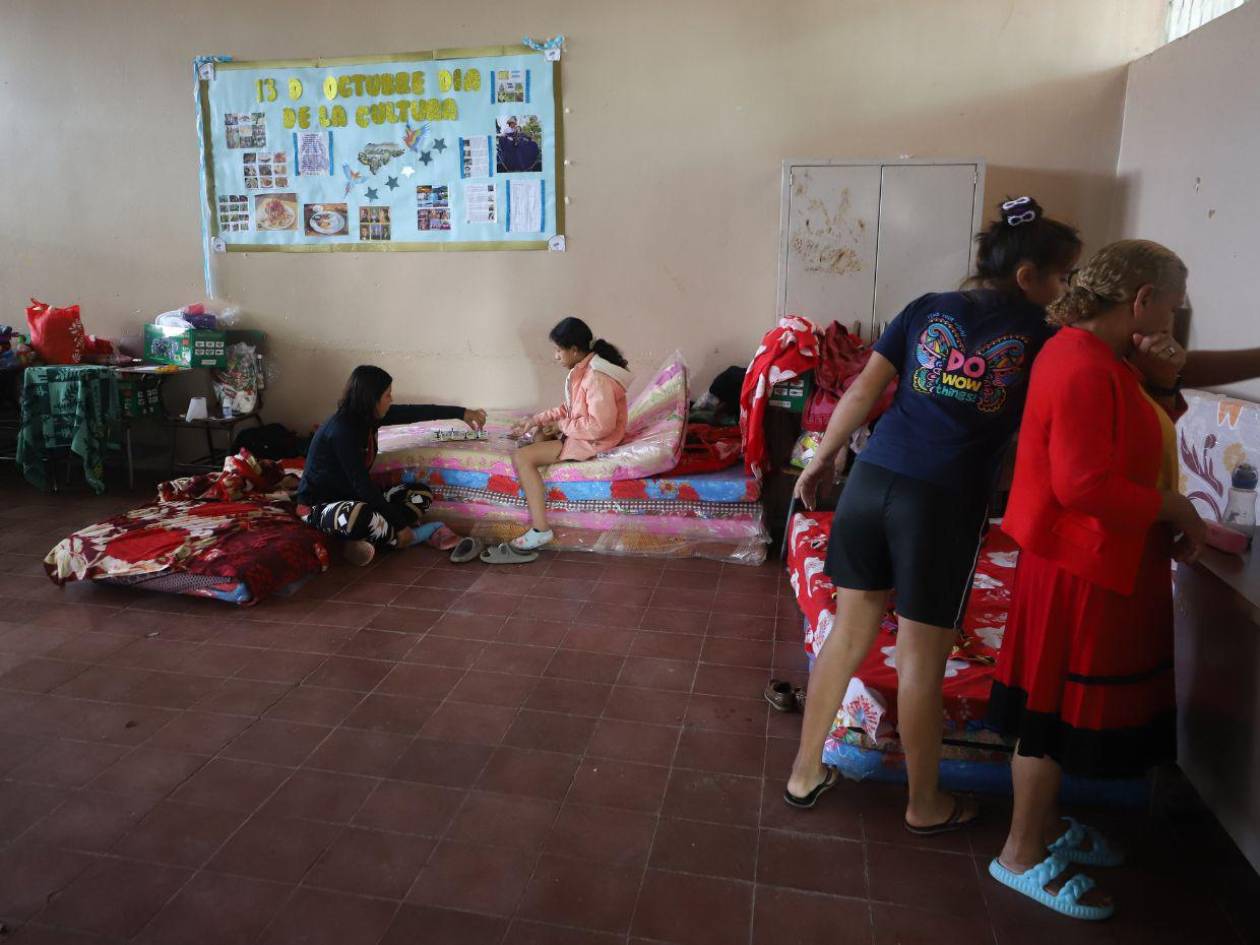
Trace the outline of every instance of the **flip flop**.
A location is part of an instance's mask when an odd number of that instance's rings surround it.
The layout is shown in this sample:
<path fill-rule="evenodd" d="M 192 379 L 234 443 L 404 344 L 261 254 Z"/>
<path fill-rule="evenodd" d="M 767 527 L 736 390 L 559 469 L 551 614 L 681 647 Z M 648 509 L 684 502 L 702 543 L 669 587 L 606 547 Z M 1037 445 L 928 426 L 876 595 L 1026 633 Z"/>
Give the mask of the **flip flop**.
<path fill-rule="evenodd" d="M 485 547 L 483 542 L 473 537 L 465 537 L 460 539 L 458 543 L 451 552 L 450 559 L 453 563 L 460 564 L 469 562 L 479 557 Z"/>
<path fill-rule="evenodd" d="M 933 825 L 918 827 L 907 822 L 903 822 L 907 831 L 917 836 L 933 836 L 959 830 L 971 826 L 981 818 L 978 808 L 974 816 L 965 820 L 961 819 L 966 809 L 956 796 L 953 799 L 953 808 L 949 817 L 946 821 Z"/>
<path fill-rule="evenodd" d="M 805 796 L 798 796 L 785 789 L 783 799 L 788 805 L 800 809 L 809 809 L 814 807 L 820 797 L 838 783 L 840 775 L 838 769 L 832 766 L 825 766 L 828 772 L 824 780 Z"/>
<path fill-rule="evenodd" d="M 508 542 L 503 542 L 485 549 L 480 553 L 479 558 L 483 563 L 498 565 L 522 564 L 536 560 L 540 555 L 535 551 L 523 552 L 515 550 Z"/>
<path fill-rule="evenodd" d="M 1101 921 L 1114 915 L 1114 905 L 1093 906 L 1083 904 L 1079 901 L 1085 894 L 1096 887 L 1095 881 L 1086 875 L 1078 874 L 1067 880 L 1056 894 L 1049 893 L 1044 887 L 1058 878 L 1071 866 L 1067 860 L 1053 854 L 1041 863 L 1021 874 L 1014 873 L 994 858 L 989 865 L 989 873 L 995 880 L 1056 912 L 1069 917 L 1090 921 Z"/>
<path fill-rule="evenodd" d="M 1073 864 L 1108 868 L 1122 865 L 1125 858 L 1123 852 L 1111 846 L 1101 832 L 1070 817 L 1062 817 L 1068 824 L 1068 830 L 1047 847 L 1049 852 Z M 1088 850 L 1082 845 L 1087 839 L 1089 844 Z"/>

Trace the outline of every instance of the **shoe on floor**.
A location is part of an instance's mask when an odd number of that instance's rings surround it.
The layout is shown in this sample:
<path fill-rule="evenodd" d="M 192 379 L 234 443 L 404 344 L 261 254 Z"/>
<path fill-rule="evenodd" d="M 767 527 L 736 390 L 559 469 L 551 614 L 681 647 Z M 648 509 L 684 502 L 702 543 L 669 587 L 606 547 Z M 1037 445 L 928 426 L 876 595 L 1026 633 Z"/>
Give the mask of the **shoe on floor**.
<path fill-rule="evenodd" d="M 474 560 L 484 551 L 484 545 L 479 539 L 472 537 L 465 537 L 460 539 L 458 543 L 451 552 L 450 559 L 453 563 L 460 564 Z"/>
<path fill-rule="evenodd" d="M 1089 921 L 1099 921 L 1111 917 L 1115 911 L 1113 905 L 1095 906 L 1081 903 L 1081 898 L 1096 886 L 1093 879 L 1083 874 L 1074 875 L 1064 883 L 1057 893 L 1050 893 L 1044 887 L 1053 882 L 1070 868 L 1070 864 L 1059 856 L 1051 855 L 1044 861 L 1021 874 L 1013 872 L 995 858 L 989 864 L 989 873 L 995 880 L 1056 912 L 1069 917 Z"/>
<path fill-rule="evenodd" d="M 479 556 L 479 560 L 486 564 L 503 565 L 523 564 L 537 560 L 539 556 L 536 551 L 517 551 L 510 543 L 504 542 L 484 549 Z"/>
<path fill-rule="evenodd" d="M 511 540 L 510 545 L 515 551 L 524 552 L 535 551 L 551 542 L 554 537 L 554 532 L 550 529 L 543 531 L 531 527 L 526 533 Z"/>
<path fill-rule="evenodd" d="M 840 774 L 837 768 L 827 765 L 824 779 L 807 794 L 803 796 L 795 795 L 785 788 L 783 797 L 785 802 L 790 806 L 800 809 L 809 809 L 814 807 L 820 797 L 835 786 L 839 780 Z"/>
<path fill-rule="evenodd" d="M 798 695 L 799 691 L 788 682 L 772 679 L 767 685 L 763 694 L 767 702 L 777 711 L 787 713 L 798 711 Z"/>
<path fill-rule="evenodd" d="M 358 567 L 365 567 L 375 559 L 375 547 L 369 542 L 365 540 L 351 540 L 343 543 L 342 552 L 344 559 L 349 563 Z"/>

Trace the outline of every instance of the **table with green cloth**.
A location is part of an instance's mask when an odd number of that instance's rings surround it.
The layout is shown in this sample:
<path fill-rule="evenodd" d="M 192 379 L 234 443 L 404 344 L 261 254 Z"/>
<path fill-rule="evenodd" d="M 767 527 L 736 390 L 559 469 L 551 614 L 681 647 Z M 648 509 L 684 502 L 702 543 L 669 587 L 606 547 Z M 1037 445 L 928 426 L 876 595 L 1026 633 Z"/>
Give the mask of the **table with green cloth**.
<path fill-rule="evenodd" d="M 119 427 L 121 418 L 117 374 L 113 368 L 93 365 L 27 367 L 24 377 L 21 401 L 21 424 L 17 447 L 17 463 L 27 481 L 42 489 L 49 487 L 47 460 L 51 452 L 68 449 L 82 458 L 86 482 L 97 494 L 104 493 L 103 468 L 104 450 Z"/>

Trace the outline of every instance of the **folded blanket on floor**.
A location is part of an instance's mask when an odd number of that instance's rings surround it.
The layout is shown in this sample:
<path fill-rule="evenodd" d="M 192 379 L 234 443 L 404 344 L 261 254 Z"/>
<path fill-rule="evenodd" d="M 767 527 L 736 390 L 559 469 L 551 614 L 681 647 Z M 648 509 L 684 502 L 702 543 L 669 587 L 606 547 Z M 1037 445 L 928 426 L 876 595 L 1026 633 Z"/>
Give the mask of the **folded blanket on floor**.
<path fill-rule="evenodd" d="M 297 484 L 293 464 L 257 460 L 244 451 L 226 460 L 224 472 L 172 481 L 159 485 L 159 502 L 80 529 L 57 544 L 44 559 L 45 571 L 57 585 L 73 580 L 105 580 L 137 585 L 158 575 L 182 574 L 190 576 L 179 592 L 204 593 L 208 587 L 239 603 L 251 603 L 329 567 L 326 538 L 297 519 L 290 489 Z"/>

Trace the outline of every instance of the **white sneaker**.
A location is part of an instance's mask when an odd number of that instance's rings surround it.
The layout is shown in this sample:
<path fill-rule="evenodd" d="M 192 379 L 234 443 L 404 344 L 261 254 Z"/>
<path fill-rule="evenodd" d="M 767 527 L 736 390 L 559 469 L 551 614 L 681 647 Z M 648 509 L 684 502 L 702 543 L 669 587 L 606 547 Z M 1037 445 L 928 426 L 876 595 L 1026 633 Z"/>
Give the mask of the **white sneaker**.
<path fill-rule="evenodd" d="M 532 551 L 544 546 L 553 540 L 554 534 L 552 530 L 541 531 L 532 527 L 529 531 L 511 541 L 510 544 L 514 549 L 522 551 Z"/>

